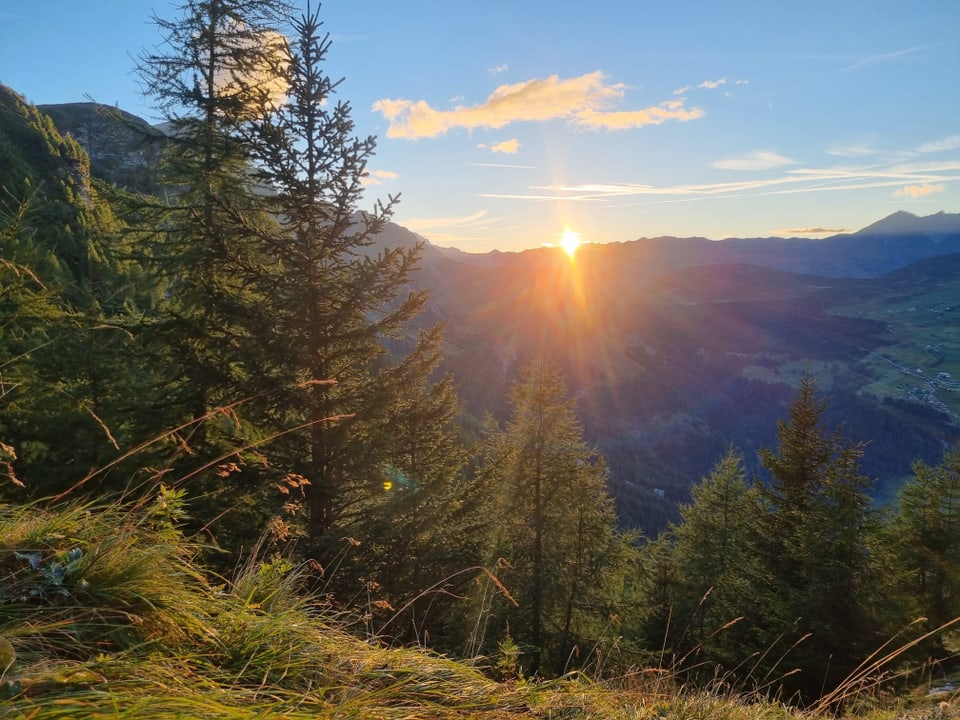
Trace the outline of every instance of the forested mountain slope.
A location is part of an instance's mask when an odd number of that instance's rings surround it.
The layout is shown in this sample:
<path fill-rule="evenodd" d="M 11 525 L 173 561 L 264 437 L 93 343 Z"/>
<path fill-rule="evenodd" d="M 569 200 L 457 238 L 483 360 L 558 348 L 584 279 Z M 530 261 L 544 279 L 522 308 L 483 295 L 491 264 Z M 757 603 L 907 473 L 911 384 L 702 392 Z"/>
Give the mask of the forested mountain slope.
<path fill-rule="evenodd" d="M 757 469 L 755 450 L 772 442 L 776 420 L 794 396 L 799 376 L 810 372 L 830 395 L 830 419 L 844 423 L 851 435 L 870 441 L 864 469 L 878 481 L 877 496 L 889 499 L 916 457 L 933 462 L 959 437 L 960 395 L 950 383 L 960 376 L 956 312 L 949 298 L 960 296 L 960 280 L 954 253 L 960 251 L 960 216 L 942 213 L 920 218 L 901 211 L 858 232 L 820 240 L 773 238 L 710 240 L 699 238 L 657 238 L 581 248 L 573 265 L 555 249 L 476 255 L 425 243 L 413 284 L 431 291 L 420 325 L 441 321 L 446 326 L 443 367 L 454 375 L 469 426 L 489 411 L 504 418 L 508 389 L 524 359 L 543 354 L 563 369 L 577 395 L 588 435 L 610 459 L 612 483 L 624 524 L 655 529 L 674 514 L 675 503 L 686 499 L 689 487 L 731 443 L 745 450 L 748 467 Z M 44 107 L 63 131 L 79 138 L 93 153 L 93 173 L 142 190 L 153 189 L 151 149 L 163 141 L 157 130 L 113 108 L 82 104 Z M 422 239 L 392 223 L 377 240 L 377 247 L 410 246 Z"/>

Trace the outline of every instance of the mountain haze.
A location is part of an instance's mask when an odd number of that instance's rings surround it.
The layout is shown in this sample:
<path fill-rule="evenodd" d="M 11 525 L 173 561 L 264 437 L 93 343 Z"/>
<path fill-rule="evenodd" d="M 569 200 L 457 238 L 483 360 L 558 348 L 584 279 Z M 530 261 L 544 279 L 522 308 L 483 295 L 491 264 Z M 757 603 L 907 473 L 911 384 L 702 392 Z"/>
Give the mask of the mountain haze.
<path fill-rule="evenodd" d="M 516 253 L 473 254 L 424 242 L 415 284 L 431 291 L 422 325 L 443 322 L 446 327 L 443 367 L 456 379 L 468 429 L 475 429 L 486 412 L 505 417 L 507 392 L 524 360 L 544 355 L 562 369 L 576 395 L 587 435 L 609 459 L 612 485 L 624 523 L 656 532 L 688 496 L 688 490 L 732 444 L 744 450 L 750 470 L 759 470 L 755 451 L 773 443 L 777 422 L 794 398 L 800 376 L 813 374 L 830 401 L 829 419 L 854 437 L 871 441 L 863 469 L 878 481 L 877 496 L 889 499 L 917 456 L 933 463 L 960 437 L 960 339 L 957 335 L 960 289 L 960 214 L 938 213 L 924 218 L 900 211 L 857 232 L 816 240 L 801 238 L 643 238 L 627 242 L 581 246 L 573 264 L 558 249 L 544 248 Z M 164 143 L 163 135 L 147 123 L 114 108 L 85 104 L 42 107 L 61 133 L 76 140 L 90 154 L 92 175 L 135 191 L 155 192 L 154 162 Z M 375 247 L 410 246 L 423 239 L 393 223 L 380 236 Z M 5 116 L 5 133 L 17 122 Z"/>

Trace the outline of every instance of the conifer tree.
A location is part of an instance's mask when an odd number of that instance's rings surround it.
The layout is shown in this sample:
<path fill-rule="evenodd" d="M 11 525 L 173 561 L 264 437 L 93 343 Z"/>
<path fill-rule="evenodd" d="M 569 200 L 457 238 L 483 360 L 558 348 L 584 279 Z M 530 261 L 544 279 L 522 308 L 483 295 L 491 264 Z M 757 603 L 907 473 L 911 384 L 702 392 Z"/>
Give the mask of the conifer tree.
<path fill-rule="evenodd" d="M 616 532 L 616 518 L 606 485 L 607 470 L 602 458 L 584 442 L 575 410 L 558 372 L 541 362 L 524 368 L 511 396 L 512 416 L 505 429 L 488 439 L 480 472 L 481 481 L 501 500 L 494 511 L 494 556 L 506 559 L 512 569 L 504 571 L 503 579 L 519 606 L 503 606 L 496 641 L 508 632 L 525 649 L 529 671 L 560 671 L 567 663 L 587 660 L 590 648 L 608 632 L 623 594 L 624 577 L 633 557 L 628 540 Z"/>
<path fill-rule="evenodd" d="M 30 481 L 24 491 L 35 496 L 63 491 L 118 454 L 120 445 L 138 437 L 131 409 L 141 389 L 133 339 L 129 329 L 148 300 L 137 268 L 122 257 L 126 251 L 119 224 L 89 174 L 89 159 L 73 138 L 61 136 L 48 118 L 7 88 L 0 88 L 0 439 L 14 449 L 18 474 Z"/>
<path fill-rule="evenodd" d="M 429 381 L 438 360 L 441 334 L 434 328 L 411 338 L 408 323 L 422 307 L 425 294 L 406 290 L 420 248 L 377 248 L 377 236 L 390 218 L 395 198 L 358 213 L 367 161 L 375 149 L 374 138 L 355 138 L 350 106 L 333 98 L 337 85 L 322 69 L 330 42 L 314 9 L 295 19 L 282 3 L 245 0 L 190 0 L 177 21 L 158 21 L 168 35 L 167 52 L 145 57 L 141 66 L 148 88 L 168 114 L 176 147 L 167 164 L 166 184 L 174 187 L 174 199 L 156 222 L 166 274 L 171 278 L 168 313 L 157 329 L 168 349 L 168 366 L 183 369 L 167 383 L 179 393 L 171 403 L 199 420 L 219 405 L 230 406 L 231 414 L 202 435 L 207 450 L 195 465 L 252 441 L 258 466 L 229 465 L 230 478 L 210 477 L 205 501 L 232 512 L 219 537 L 260 532 L 281 491 L 303 492 L 314 554 L 323 560 L 344 536 L 357 537 L 372 568 L 392 566 L 383 557 L 371 558 L 369 552 L 385 553 L 389 513 L 436 505 L 457 486 L 463 459 L 452 428 L 456 405 L 449 380 Z M 409 593 L 415 554 L 393 579 Z M 282 26 L 291 29 L 289 42 L 275 31 Z M 338 573 L 337 582 L 354 579 L 348 570 Z"/>
<path fill-rule="evenodd" d="M 760 577 L 752 543 L 758 491 L 747 483 L 741 454 L 732 448 L 715 465 L 710 474 L 691 489 L 691 504 L 680 507 L 681 521 L 671 529 L 674 537 L 673 561 L 679 582 L 674 613 L 673 634 L 677 638 L 670 643 L 681 657 L 688 656 L 686 665 L 694 665 L 706 659 L 722 662 L 727 669 L 734 667 L 752 650 L 749 626 L 757 620 L 758 609 L 753 601 L 753 588 L 766 584 L 766 579 Z M 711 663 L 710 673 L 716 669 Z"/>
<path fill-rule="evenodd" d="M 864 657 L 883 642 L 882 627 L 874 611 L 881 603 L 874 601 L 880 587 L 868 550 L 875 523 L 867 490 L 871 483 L 858 469 L 864 445 L 845 440 L 838 431 L 828 432 L 823 423 L 825 402 L 817 398 L 815 382 L 809 377 L 802 379 L 799 396 L 790 409 L 790 420 L 778 423 L 778 449 L 761 449 L 761 460 L 771 479 L 760 488 L 761 503 L 755 545 L 764 572 L 769 578 L 769 586 L 754 588 L 763 605 L 762 620 L 765 639 L 772 644 L 779 637 L 785 644 L 804 638 L 783 662 L 795 662 L 802 673 L 790 679 L 800 691 L 816 693 L 845 677 Z"/>
<path fill-rule="evenodd" d="M 171 189 L 166 202 L 144 202 L 138 210 L 141 226 L 154 228 L 154 256 L 160 274 L 168 280 L 167 299 L 153 337 L 168 353 L 157 361 L 168 370 L 162 384 L 168 393 L 161 404 L 175 410 L 164 419 L 172 426 L 187 418 L 202 419 L 213 409 L 240 401 L 254 391 L 248 381 L 259 359 L 252 328 L 266 299 L 256 293 L 249 280 L 263 262 L 255 240 L 271 222 L 251 175 L 251 157 L 244 128 L 261 104 L 264 91 L 279 92 L 275 64 L 284 42 L 276 29 L 288 7 L 280 0 L 186 0 L 177 19 L 153 18 L 164 36 L 164 43 L 141 57 L 138 72 L 146 92 L 166 118 L 170 144 L 161 167 L 161 183 Z M 209 425 L 201 425 L 198 439 L 209 436 Z M 203 449 L 197 463 L 218 450 Z M 227 436 L 237 430 L 223 423 Z"/>
<path fill-rule="evenodd" d="M 330 44 L 316 10 L 308 9 L 291 23 L 293 39 L 276 65 L 287 88 L 287 100 L 273 107 L 262 92 L 260 113 L 248 139 L 260 183 L 271 188 L 268 207 L 279 220 L 276 232 L 259 236 L 262 265 L 253 283 L 269 301 L 254 339 L 265 354 L 255 373 L 258 386 L 270 389 L 260 404 L 269 422 L 279 429 L 302 427 L 303 431 L 289 434 L 281 441 L 298 447 L 287 454 L 294 462 L 288 469 L 308 479 L 307 494 L 310 536 L 317 538 L 335 527 L 338 538 L 353 524 L 368 518 L 372 507 L 381 501 L 392 467 L 422 482 L 430 476 L 428 449 L 414 449 L 436 429 L 448 434 L 455 405 L 451 392 L 442 389 L 432 395 L 426 380 L 437 363 L 441 334 L 435 329 L 412 340 L 413 350 L 398 361 L 388 355 L 386 342 L 407 339 L 409 321 L 421 310 L 426 294 L 405 289 L 418 258 L 419 247 L 376 248 L 375 241 L 390 217 L 396 198 L 376 203 L 371 212 L 358 212 L 367 162 L 375 150 L 375 138 L 355 138 L 350 103 L 334 100 L 337 83 L 324 73 L 323 64 Z M 434 426 L 408 434 L 403 427 L 417 423 Z M 458 473 L 447 466 L 449 478 Z"/>
<path fill-rule="evenodd" d="M 913 615 L 927 617 L 929 628 L 936 628 L 960 615 L 960 450 L 946 454 L 941 464 L 933 468 L 918 460 L 914 465 L 914 474 L 901 489 L 892 535 L 899 564 L 903 571 L 902 588 L 911 600 Z M 943 652 L 943 636 L 936 638 L 934 652 Z"/>
<path fill-rule="evenodd" d="M 656 538 L 643 543 L 639 550 L 638 572 L 634 582 L 634 606 L 631 610 L 630 634 L 635 637 L 635 641 L 644 651 L 657 653 L 646 664 L 662 667 L 675 667 L 684 652 L 679 644 L 683 634 L 675 632 L 675 616 L 678 606 L 689 607 L 695 604 L 696 598 L 687 598 L 682 594 L 683 578 L 679 576 L 675 553 L 675 539 L 669 531 L 664 531 Z"/>
<path fill-rule="evenodd" d="M 277 438 L 266 446 L 274 470 L 302 480 L 307 520 L 305 549 L 327 565 L 348 535 L 353 543 L 326 581 L 327 590 L 345 600 L 368 592 L 371 628 L 398 638 L 441 643 L 452 634 L 439 616 L 454 598 L 442 581 L 477 563 L 482 536 L 473 531 L 478 489 L 461 472 L 467 456 L 454 431 L 458 408 L 451 378 L 435 378 L 442 336 L 439 326 L 414 332 L 409 325 L 424 304 L 426 293 L 408 289 L 421 247 L 384 247 L 378 236 L 391 216 L 396 197 L 378 202 L 367 212 L 360 211 L 366 167 L 375 150 L 374 137 L 356 137 L 349 103 L 334 98 L 339 84 L 323 71 L 330 44 L 317 11 L 308 4 L 304 14 L 291 20 L 291 40 L 274 65 L 288 91 L 279 105 L 265 91 L 247 137 L 258 183 L 272 190 L 265 201 L 278 225 L 257 237 L 262 263 L 250 285 L 268 301 L 261 310 L 253 339 L 263 352 L 251 378 L 262 391 L 251 404 L 264 434 Z"/>
<path fill-rule="evenodd" d="M 285 39 L 278 30 L 290 9 L 284 0 L 185 0 L 176 19 L 153 18 L 164 37 L 162 44 L 142 55 L 137 69 L 145 92 L 165 118 L 169 144 L 160 165 L 160 181 L 168 193 L 159 200 L 144 198 L 134 212 L 140 227 L 150 232 L 147 259 L 159 281 L 165 284 L 165 301 L 142 335 L 160 375 L 150 398 L 160 433 L 184 426 L 166 464 L 174 466 L 171 479 L 190 480 L 196 518 L 202 526 L 212 518 L 220 519 L 213 529 L 224 548 L 254 543 L 277 508 L 271 502 L 279 494 L 268 482 L 270 461 L 258 448 L 265 430 L 254 420 L 249 398 L 270 391 L 253 381 L 264 360 L 264 349 L 256 339 L 270 299 L 254 281 L 266 262 L 259 238 L 276 226 L 264 201 L 269 191 L 255 183 L 249 133 L 267 95 L 275 104 L 285 89 L 277 65 L 285 50 Z"/>

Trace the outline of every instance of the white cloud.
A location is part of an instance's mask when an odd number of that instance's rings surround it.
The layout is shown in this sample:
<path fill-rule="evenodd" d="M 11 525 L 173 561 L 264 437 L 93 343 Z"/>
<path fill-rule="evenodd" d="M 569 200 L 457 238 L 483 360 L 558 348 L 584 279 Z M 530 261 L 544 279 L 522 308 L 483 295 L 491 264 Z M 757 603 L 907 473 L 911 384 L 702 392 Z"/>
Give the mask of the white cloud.
<path fill-rule="evenodd" d="M 771 151 L 758 150 L 739 157 L 720 160 L 712 163 L 712 167 L 720 169 L 756 171 L 773 169 L 798 163 L 792 159 Z"/>
<path fill-rule="evenodd" d="M 384 182 L 394 180 L 399 177 L 396 172 L 384 170 L 367 171 L 361 179 L 361 184 L 367 186 L 380 185 Z"/>
<path fill-rule="evenodd" d="M 490 147 L 491 152 L 496 153 L 513 154 L 517 154 L 521 145 L 515 137 L 495 144 Z"/>
<path fill-rule="evenodd" d="M 722 86 L 727 82 L 726 78 L 721 78 L 716 80 L 710 81 L 705 81 L 699 84 L 698 87 L 704 89 L 714 89 L 718 88 Z"/>
<path fill-rule="evenodd" d="M 870 156 L 878 154 L 877 150 L 865 144 L 852 144 L 841 146 L 833 146 L 827 149 L 827 153 L 833 156 L 842 157 L 861 157 Z"/>
<path fill-rule="evenodd" d="M 584 110 L 573 117 L 575 123 L 583 127 L 595 130 L 616 130 L 638 128 L 648 125 L 659 125 L 667 120 L 688 121 L 704 116 L 704 111 L 698 107 L 686 108 L 681 100 L 665 101 L 657 106 L 631 111 L 616 111 L 606 112 L 594 110 Z"/>
<path fill-rule="evenodd" d="M 683 86 L 674 90 L 672 94 L 676 96 L 685 94 L 687 92 L 691 89 L 690 86 Z"/>
<path fill-rule="evenodd" d="M 750 81 L 746 79 L 739 79 L 735 81 L 734 82 L 735 85 L 747 85 L 751 82 Z"/>
<path fill-rule="evenodd" d="M 924 184 L 920 185 L 915 185 L 907 186 L 897 190 L 893 194 L 894 197 L 904 197 L 915 198 L 930 194 L 944 192 L 946 187 L 942 184 Z"/>
<path fill-rule="evenodd" d="M 389 122 L 387 137 L 409 139 L 440 136 L 453 128 L 475 129 L 480 128 L 498 129 L 515 122 L 546 121 L 562 118 L 587 129 L 616 129 L 635 128 L 650 124 L 659 124 L 669 119 L 684 121 L 703 116 L 703 111 L 698 108 L 686 108 L 680 100 L 666 102 L 654 107 L 630 111 L 609 111 L 612 105 L 623 98 L 625 85 L 618 83 L 607 83 L 601 71 L 563 80 L 556 75 L 498 87 L 483 103 L 469 107 L 457 106 L 450 110 L 437 110 L 423 100 L 381 99 L 374 103 L 373 110 L 381 113 Z"/>
<path fill-rule="evenodd" d="M 491 68 L 487 71 L 491 74 L 498 74 L 509 71 L 509 66 L 505 63 L 504 63 Z"/>
<path fill-rule="evenodd" d="M 960 134 L 925 143 L 916 150 L 922 153 L 943 152 L 960 148 Z"/>
<path fill-rule="evenodd" d="M 239 21 L 226 20 L 223 28 L 225 49 L 242 51 L 253 48 L 260 54 L 256 59 L 260 66 L 249 63 L 242 64 L 232 60 L 229 52 L 220 56 L 214 76 L 214 83 L 221 94 L 253 99 L 255 114 L 261 111 L 262 97 L 268 105 L 275 107 L 281 105 L 286 97 L 288 88 L 285 80 L 276 73 L 276 66 L 285 67 L 288 61 L 288 45 L 285 36 L 272 30 L 256 30 Z"/>

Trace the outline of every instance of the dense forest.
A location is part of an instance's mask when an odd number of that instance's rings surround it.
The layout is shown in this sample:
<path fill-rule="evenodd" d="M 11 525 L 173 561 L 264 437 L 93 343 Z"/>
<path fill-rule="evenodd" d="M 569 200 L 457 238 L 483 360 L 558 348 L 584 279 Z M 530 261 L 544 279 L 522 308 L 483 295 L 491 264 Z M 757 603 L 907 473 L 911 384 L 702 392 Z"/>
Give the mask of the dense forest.
<path fill-rule="evenodd" d="M 421 248 L 376 245 L 398 198 L 362 207 L 364 175 L 376 141 L 355 136 L 349 103 L 336 98 L 342 84 L 323 73 L 330 42 L 316 11 L 293 17 L 278 0 L 189 0 L 178 18 L 157 20 L 167 42 L 139 59 L 139 79 L 170 127 L 153 195 L 91 178 L 88 157 L 76 141 L 12 90 L 0 90 L 0 513 L 80 502 L 145 503 L 167 498 L 176 530 L 193 539 L 205 567 L 225 578 L 245 563 L 302 568 L 303 591 L 354 617 L 357 629 L 389 643 L 424 646 L 457 658 L 496 657 L 488 671 L 501 676 L 552 677 L 581 667 L 602 676 L 645 665 L 671 668 L 692 684 L 716 681 L 809 701 L 838 686 L 891 638 L 922 639 L 894 660 L 913 665 L 951 656 L 948 630 L 960 612 L 960 449 L 949 450 L 941 463 L 916 462 L 894 505 L 879 508 L 869 500 L 874 481 L 861 469 L 864 445 L 830 422 L 829 402 L 808 374 L 758 456 L 762 476 L 747 465 L 742 447 L 720 451 L 675 520 L 654 536 L 617 520 L 606 459 L 587 439 L 559 365 L 537 358 L 524 366 L 503 402 L 509 418 L 462 423 L 454 378 L 439 373 L 443 327 L 417 325 L 428 297 L 408 284 Z M 2 573 L 37 571 L 71 559 L 72 538 L 60 536 L 34 555 L 0 551 Z M 49 602 L 0 591 L 0 637 L 30 638 L 21 625 L 23 604 Z"/>

